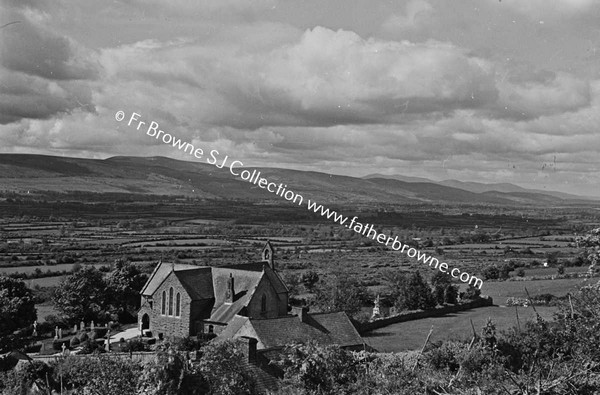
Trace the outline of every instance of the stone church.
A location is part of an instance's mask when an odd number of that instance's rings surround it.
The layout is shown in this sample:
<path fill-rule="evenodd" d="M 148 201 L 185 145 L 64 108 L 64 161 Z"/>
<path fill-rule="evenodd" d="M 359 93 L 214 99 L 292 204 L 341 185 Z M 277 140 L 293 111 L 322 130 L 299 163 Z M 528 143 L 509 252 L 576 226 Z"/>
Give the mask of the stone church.
<path fill-rule="evenodd" d="M 220 333 L 236 315 L 244 317 L 265 319 L 285 316 L 288 311 L 288 289 L 275 270 L 274 253 L 272 245 L 268 241 L 262 252 L 262 261 L 243 264 L 217 267 L 207 267 L 159 262 L 141 292 L 141 307 L 138 313 L 138 321 L 142 332 L 149 330 L 153 336 L 164 337 L 184 337 L 207 333 Z"/>

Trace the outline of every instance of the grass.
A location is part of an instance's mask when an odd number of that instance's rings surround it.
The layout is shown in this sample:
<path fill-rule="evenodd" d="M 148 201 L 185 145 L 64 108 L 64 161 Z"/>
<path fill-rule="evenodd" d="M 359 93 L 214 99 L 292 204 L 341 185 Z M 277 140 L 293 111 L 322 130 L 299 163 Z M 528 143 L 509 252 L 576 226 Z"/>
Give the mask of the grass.
<path fill-rule="evenodd" d="M 503 305 L 508 297 L 527 297 L 525 290 L 526 287 L 531 296 L 548 293 L 558 296 L 563 296 L 570 292 L 573 292 L 581 286 L 591 281 L 585 282 L 585 279 L 557 279 L 555 280 L 512 281 L 493 282 L 489 281 L 485 282 L 481 290 L 482 294 L 489 295 L 494 299 L 494 304 Z M 597 282 L 599 278 L 593 278 L 592 282 Z M 461 290 L 467 289 L 463 283 Z"/>
<path fill-rule="evenodd" d="M 45 321 L 45 317 L 49 315 L 57 315 L 58 313 L 50 302 L 42 304 L 38 304 L 35 306 L 37 311 L 37 318 L 38 322 L 43 322 Z"/>
<path fill-rule="evenodd" d="M 470 319 L 479 335 L 489 316 L 493 318 L 498 332 L 505 330 L 517 325 L 515 307 L 490 306 L 490 307 L 479 308 L 447 315 L 440 317 L 435 317 L 395 324 L 375 330 L 363 336 L 366 343 L 381 352 L 398 352 L 419 349 L 423 346 L 426 337 L 433 324 L 433 331 L 430 341 L 471 339 L 472 333 Z M 527 320 L 535 318 L 535 314 L 532 308 L 517 307 L 521 327 Z M 537 310 L 544 319 L 551 319 L 556 307 L 538 307 Z"/>

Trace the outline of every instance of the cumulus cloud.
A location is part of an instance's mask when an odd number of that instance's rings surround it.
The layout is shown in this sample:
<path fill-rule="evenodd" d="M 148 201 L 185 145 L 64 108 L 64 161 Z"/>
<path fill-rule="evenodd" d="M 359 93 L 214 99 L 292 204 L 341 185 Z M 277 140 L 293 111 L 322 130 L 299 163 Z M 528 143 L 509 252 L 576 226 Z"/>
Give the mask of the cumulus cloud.
<path fill-rule="evenodd" d="M 15 122 L 21 119 L 45 119 L 80 107 L 93 112 L 91 88 L 84 81 L 96 79 L 97 69 L 91 53 L 69 38 L 60 35 L 33 20 L 40 13 L 31 9 L 24 11 L 0 7 L 0 11 L 5 12 L 3 20 L 20 21 L 5 27 L 0 35 L 0 83 L 2 87 L 0 94 L 0 124 Z"/>
<path fill-rule="evenodd" d="M 266 90 L 287 99 L 288 105 L 298 113 L 320 117 L 324 123 L 370 121 L 400 114 L 404 111 L 424 113 L 466 106 L 475 107 L 495 98 L 496 92 L 493 81 L 493 66 L 485 60 L 469 56 L 460 49 L 449 44 L 434 41 L 418 44 L 377 40 L 373 39 L 365 40 L 353 32 L 317 27 L 304 33 L 298 43 L 273 52 L 264 68 L 268 77 L 263 81 Z M 479 101 L 473 100 L 476 95 Z"/>
<path fill-rule="evenodd" d="M 161 108 L 181 121 L 252 129 L 263 126 L 310 125 L 316 126 L 397 121 L 411 113 L 429 113 L 463 107 L 476 108 L 496 99 L 493 65 L 483 59 L 471 56 L 453 45 L 434 41 L 418 44 L 370 39 L 363 39 L 353 32 L 318 27 L 306 31 L 281 45 L 271 48 L 242 45 L 215 45 L 193 41 L 175 41 L 166 43 L 147 41 L 104 51 L 101 60 L 109 86 L 130 92 L 135 92 L 152 109 Z M 289 37 L 289 31 L 271 26 L 272 31 Z M 139 86 L 145 81 L 152 81 L 152 85 Z"/>
<path fill-rule="evenodd" d="M 541 115 L 557 114 L 576 110 L 589 105 L 591 101 L 590 83 L 565 72 L 558 73 L 552 73 L 542 81 L 534 80 L 513 82 L 509 79 L 498 84 L 500 95 L 499 106 L 505 108 L 508 112 L 524 117 L 537 117 Z"/>

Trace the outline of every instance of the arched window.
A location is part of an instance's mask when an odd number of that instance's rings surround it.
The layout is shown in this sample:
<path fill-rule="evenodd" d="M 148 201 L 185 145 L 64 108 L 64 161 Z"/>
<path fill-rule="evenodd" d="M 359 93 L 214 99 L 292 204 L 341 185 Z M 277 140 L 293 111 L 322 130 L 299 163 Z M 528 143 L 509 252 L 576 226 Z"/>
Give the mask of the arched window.
<path fill-rule="evenodd" d="M 181 301 L 181 297 L 179 291 L 176 295 L 175 313 L 175 316 L 179 317 L 181 314 L 180 307 Z"/>
<path fill-rule="evenodd" d="M 261 300 L 261 312 L 264 313 L 267 311 L 267 300 L 266 295 L 263 294 Z"/>
<path fill-rule="evenodd" d="M 171 316 L 173 315 L 173 294 L 174 292 L 172 286 L 169 290 L 169 302 L 168 315 Z"/>
<path fill-rule="evenodd" d="M 162 293 L 162 294 L 161 314 L 164 315 L 165 315 L 166 311 L 166 293 L 164 290 Z"/>

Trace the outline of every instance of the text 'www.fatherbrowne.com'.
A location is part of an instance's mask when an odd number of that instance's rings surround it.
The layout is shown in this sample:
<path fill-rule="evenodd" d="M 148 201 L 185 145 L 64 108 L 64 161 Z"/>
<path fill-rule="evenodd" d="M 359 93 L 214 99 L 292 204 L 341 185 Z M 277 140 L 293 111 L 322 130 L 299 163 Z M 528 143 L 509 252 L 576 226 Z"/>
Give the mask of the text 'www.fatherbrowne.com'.
<path fill-rule="evenodd" d="M 218 150 L 205 151 L 203 148 L 181 139 L 160 129 L 156 121 L 147 122 L 140 120 L 141 115 L 133 112 L 127 121 L 127 126 L 133 127 L 137 130 L 143 130 L 147 135 L 175 148 L 197 159 L 206 161 L 207 164 L 213 165 L 220 169 L 227 167 L 232 175 L 272 193 L 300 206 L 304 204 L 305 200 L 303 196 L 290 189 L 285 184 L 272 182 L 261 176 L 261 172 L 256 169 L 244 169 L 244 165 L 241 161 L 232 159 L 227 155 L 223 156 Z M 441 262 L 436 258 L 425 253 L 398 240 L 397 236 L 392 237 L 377 231 L 372 224 L 364 224 L 358 221 L 358 217 L 349 218 L 306 198 L 306 208 L 310 211 L 318 214 L 357 233 L 369 238 L 381 244 L 389 247 L 421 262 L 450 275 L 465 283 L 470 284 L 481 289 L 483 284 L 482 280 L 466 272 L 462 272 L 456 267 L 452 268 L 445 262 Z M 117 111 L 114 118 L 120 122 L 126 119 L 125 111 Z"/>

